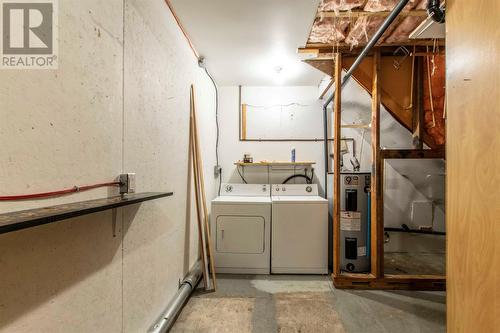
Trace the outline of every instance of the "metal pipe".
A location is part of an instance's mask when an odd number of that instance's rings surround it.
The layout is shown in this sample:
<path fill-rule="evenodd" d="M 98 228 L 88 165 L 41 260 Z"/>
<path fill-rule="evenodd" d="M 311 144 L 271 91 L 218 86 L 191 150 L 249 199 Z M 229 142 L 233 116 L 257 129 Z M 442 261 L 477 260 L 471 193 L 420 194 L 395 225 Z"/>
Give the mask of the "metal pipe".
<path fill-rule="evenodd" d="M 354 62 L 352 66 L 344 76 L 341 83 L 341 87 L 336 87 L 333 89 L 342 89 L 349 80 L 353 73 L 361 63 L 366 56 L 384 33 L 410 0 L 401 0 L 394 8 L 384 21 L 368 43 Z M 335 94 L 335 90 L 323 106 L 324 120 L 324 142 L 325 150 L 324 154 L 325 160 L 325 196 L 327 199 L 327 185 L 328 163 L 329 158 L 328 153 L 328 122 L 327 124 L 328 117 L 328 113 L 327 109 L 329 104 L 333 101 Z"/>
<path fill-rule="evenodd" d="M 410 0 L 401 0 L 394 8 L 381 25 L 370 40 L 344 76 L 341 83 L 341 87 L 342 89 L 349 80 L 354 72 L 363 60 L 375 45 L 383 34 L 388 28 L 392 23 L 407 4 Z M 323 106 L 326 107 L 332 102 L 335 94 L 332 94 Z M 335 89 L 339 89 L 336 86 Z"/>
<path fill-rule="evenodd" d="M 179 289 L 174 297 L 155 325 L 147 333 L 164 333 L 170 330 L 192 292 L 194 291 L 202 276 L 202 271 L 200 261 L 198 261 L 184 279 L 181 284 Z"/>
<path fill-rule="evenodd" d="M 431 17 L 433 21 L 437 22 L 438 23 L 444 23 L 445 21 L 445 13 L 444 9 L 442 9 L 440 4 L 440 0 L 429 0 L 427 6 L 427 10 L 429 17 Z"/>

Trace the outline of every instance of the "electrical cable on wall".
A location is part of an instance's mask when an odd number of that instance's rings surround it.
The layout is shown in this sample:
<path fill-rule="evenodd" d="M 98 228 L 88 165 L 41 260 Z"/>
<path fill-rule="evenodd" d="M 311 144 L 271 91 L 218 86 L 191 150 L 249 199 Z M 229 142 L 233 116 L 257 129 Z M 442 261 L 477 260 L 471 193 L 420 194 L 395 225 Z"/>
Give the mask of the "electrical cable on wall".
<path fill-rule="evenodd" d="M 200 67 L 204 69 L 207 75 L 210 79 L 214 87 L 215 91 L 215 97 L 216 103 L 215 107 L 216 133 L 216 147 L 215 151 L 216 155 L 216 168 L 218 168 L 219 181 L 218 190 L 219 197 L 221 192 L 222 178 L 222 168 L 220 168 L 219 157 L 220 130 L 219 121 L 219 94 L 217 84 L 208 70 L 205 63 L 205 59 L 201 56 L 198 61 Z"/>
<path fill-rule="evenodd" d="M 220 195 L 222 180 L 222 170 L 219 164 L 219 132 L 218 109 L 218 89 L 214 79 L 209 72 L 205 65 L 205 61 L 204 57 L 200 56 L 194 46 L 189 36 L 180 21 L 169 0 L 165 0 L 165 1 L 177 24 L 187 41 L 193 53 L 198 60 L 199 66 L 204 69 L 206 73 L 211 80 L 215 88 L 216 98 L 216 124 L 217 128 L 216 149 L 216 161 L 219 174 L 219 183 L 218 194 Z"/>
<path fill-rule="evenodd" d="M 246 104 L 248 108 L 249 107 L 258 109 L 262 109 L 266 110 L 279 107 L 281 108 L 285 108 L 293 106 L 304 107 L 309 107 L 312 105 L 307 105 L 299 103 L 291 103 L 287 104 L 278 104 L 266 106 L 262 105 L 258 105 Z"/>
<path fill-rule="evenodd" d="M 84 186 L 75 186 L 71 188 L 49 192 L 38 193 L 30 194 L 17 195 L 7 196 L 0 196 L 0 201 L 18 201 L 23 200 L 44 199 L 56 197 L 90 190 L 103 187 L 119 186 L 122 184 L 119 182 L 108 182 L 106 183 L 102 183 Z"/>

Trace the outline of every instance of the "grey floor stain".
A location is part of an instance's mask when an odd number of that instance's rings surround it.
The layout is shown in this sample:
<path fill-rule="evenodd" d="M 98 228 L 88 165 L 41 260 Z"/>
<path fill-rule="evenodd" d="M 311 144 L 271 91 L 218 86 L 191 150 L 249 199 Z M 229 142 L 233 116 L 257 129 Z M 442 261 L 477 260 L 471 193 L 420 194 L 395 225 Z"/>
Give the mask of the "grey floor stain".
<path fill-rule="evenodd" d="M 328 276 L 295 276 L 275 275 L 270 276 L 238 275 L 218 275 L 218 291 L 214 293 L 195 292 L 178 319 L 171 332 L 230 333 L 322 333 L 350 332 L 354 333 L 391 332 L 424 332 L 437 333 L 446 331 L 446 294 L 441 292 L 397 291 L 350 291 L 334 289 Z"/>

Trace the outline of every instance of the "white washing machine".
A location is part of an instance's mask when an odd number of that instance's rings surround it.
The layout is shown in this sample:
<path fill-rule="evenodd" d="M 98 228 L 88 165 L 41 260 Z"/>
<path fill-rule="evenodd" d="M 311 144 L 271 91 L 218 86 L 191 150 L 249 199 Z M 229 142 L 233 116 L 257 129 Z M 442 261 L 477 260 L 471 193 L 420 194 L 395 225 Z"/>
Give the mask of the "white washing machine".
<path fill-rule="evenodd" d="M 221 195 L 212 201 L 211 225 L 216 273 L 244 274 L 270 274 L 270 245 L 271 211 L 270 185 L 242 184 L 222 184 Z"/>
<path fill-rule="evenodd" d="M 299 185 L 272 185 L 272 210 L 271 273 L 282 274 L 328 274 L 328 201 L 319 196 L 317 184 L 301 184 Z"/>

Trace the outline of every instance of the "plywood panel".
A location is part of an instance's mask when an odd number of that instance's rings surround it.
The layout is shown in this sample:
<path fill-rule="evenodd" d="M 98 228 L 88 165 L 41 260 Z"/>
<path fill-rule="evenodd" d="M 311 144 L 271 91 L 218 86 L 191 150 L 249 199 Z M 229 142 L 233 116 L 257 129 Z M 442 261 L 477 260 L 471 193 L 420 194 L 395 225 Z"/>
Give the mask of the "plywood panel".
<path fill-rule="evenodd" d="M 448 332 L 498 332 L 500 325 L 500 219 L 500 172 L 500 140 L 498 136 L 500 125 L 500 95 L 499 91 L 500 77 L 498 58 L 500 51 L 500 30 L 498 24 L 500 4 L 497 0 L 475 1 L 462 1 L 452 0 L 447 2 L 447 97 L 448 105 L 447 116 L 447 231 L 448 235 L 447 256 L 448 299 L 447 304 Z"/>

